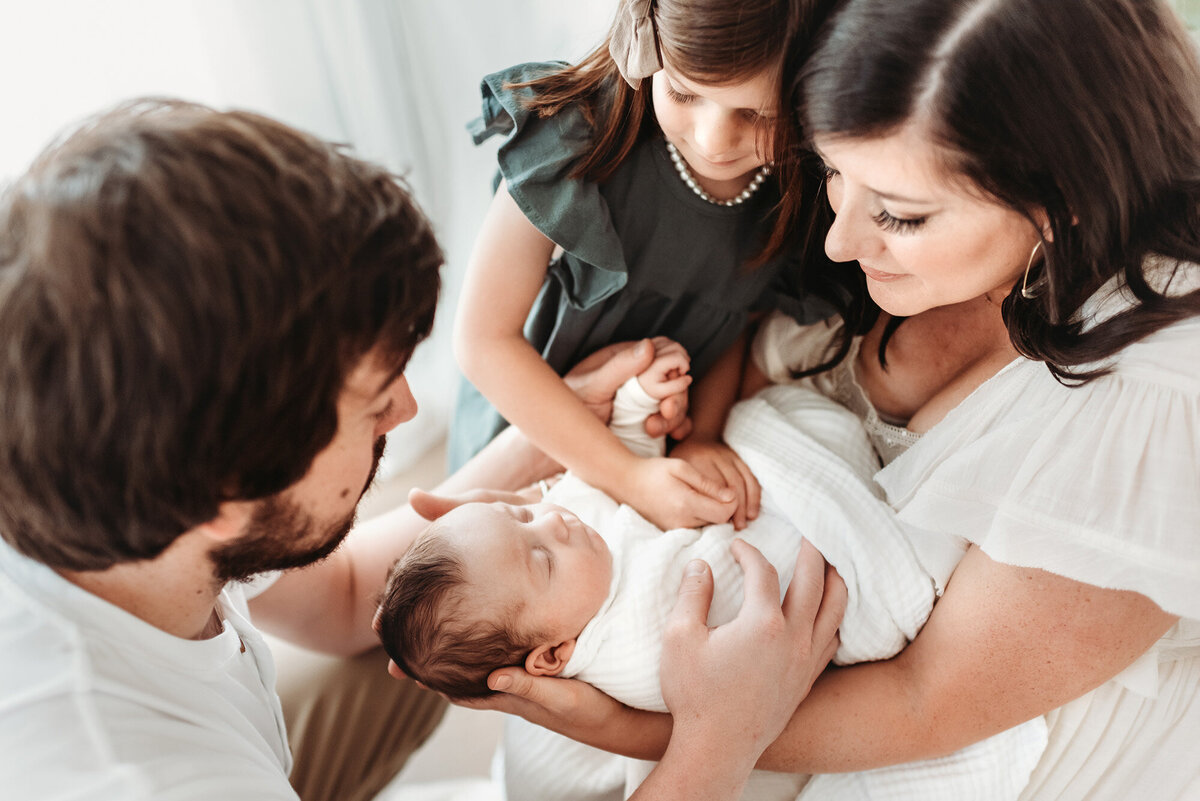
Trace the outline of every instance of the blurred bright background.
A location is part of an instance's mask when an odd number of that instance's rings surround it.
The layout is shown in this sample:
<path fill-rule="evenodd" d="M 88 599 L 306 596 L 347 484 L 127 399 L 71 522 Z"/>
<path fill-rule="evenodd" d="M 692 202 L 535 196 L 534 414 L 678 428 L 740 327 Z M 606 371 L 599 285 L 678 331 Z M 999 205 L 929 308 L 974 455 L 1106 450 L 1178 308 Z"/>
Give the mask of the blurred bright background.
<path fill-rule="evenodd" d="M 442 441 L 453 404 L 458 375 L 449 348 L 449 331 L 466 258 L 489 197 L 496 141 L 474 148 L 463 126 L 478 113 L 480 76 L 522 60 L 579 59 L 603 37 L 616 5 L 615 0 L 235 0 L 41 0 L 36 2 L 0 0 L 0 105 L 0 182 L 17 175 L 56 134 L 87 116 L 127 98 L 146 95 L 176 96 L 217 106 L 253 109 L 329 139 L 351 144 L 359 154 L 405 175 L 435 226 L 447 256 L 442 307 L 432 339 L 416 353 L 409 375 L 421 409 L 417 425 L 403 426 L 392 435 L 384 476 L 407 467 Z M 1200 0 L 1173 0 L 1194 29 L 1200 24 Z"/>
<path fill-rule="evenodd" d="M 329 139 L 351 144 L 359 154 L 405 175 L 435 226 L 447 256 L 441 312 L 431 341 L 419 350 L 408 374 L 421 409 L 417 425 L 403 426 L 392 435 L 384 475 L 404 469 L 442 441 L 453 403 L 458 374 L 449 349 L 449 331 L 466 258 L 489 198 L 496 142 L 474 148 L 463 126 L 478 113 L 480 76 L 522 60 L 578 59 L 604 37 L 616 0 L 234 0 L 41 0 L 37 2 L 0 1 L 0 110 L 0 182 L 17 175 L 56 134 L 87 116 L 127 98 L 145 95 L 175 96 L 216 106 L 254 109 Z M 1200 0 L 1173 0 L 1195 33 L 1200 24 Z"/>
<path fill-rule="evenodd" d="M 574 0 L 569 4 L 547 0 L 105 0 L 39 0 L 35 2 L 0 0 L 0 161 L 0 182 L 15 178 L 54 136 L 88 116 L 128 98 L 149 95 L 180 97 L 221 108 L 240 107 L 263 113 L 331 140 L 351 144 L 357 153 L 405 175 L 434 224 L 447 256 L 441 307 L 433 336 L 415 355 L 408 375 L 421 409 L 417 421 L 392 433 L 383 475 L 394 474 L 442 442 L 458 381 L 449 345 L 450 325 L 465 263 L 490 196 L 497 142 L 474 147 L 464 126 L 479 113 L 479 80 L 485 74 L 524 60 L 579 59 L 604 36 L 616 5 L 613 0 Z"/>

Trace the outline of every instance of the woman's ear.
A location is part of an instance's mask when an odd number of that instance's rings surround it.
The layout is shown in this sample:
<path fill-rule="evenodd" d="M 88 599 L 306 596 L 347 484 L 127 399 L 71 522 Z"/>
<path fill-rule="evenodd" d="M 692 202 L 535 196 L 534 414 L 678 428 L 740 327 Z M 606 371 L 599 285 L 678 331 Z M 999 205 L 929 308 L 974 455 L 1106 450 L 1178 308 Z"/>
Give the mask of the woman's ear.
<path fill-rule="evenodd" d="M 575 638 L 558 644 L 543 644 L 534 648 L 527 657 L 525 661 L 525 668 L 528 673 L 539 676 L 556 676 L 560 674 L 571 657 L 576 643 Z"/>

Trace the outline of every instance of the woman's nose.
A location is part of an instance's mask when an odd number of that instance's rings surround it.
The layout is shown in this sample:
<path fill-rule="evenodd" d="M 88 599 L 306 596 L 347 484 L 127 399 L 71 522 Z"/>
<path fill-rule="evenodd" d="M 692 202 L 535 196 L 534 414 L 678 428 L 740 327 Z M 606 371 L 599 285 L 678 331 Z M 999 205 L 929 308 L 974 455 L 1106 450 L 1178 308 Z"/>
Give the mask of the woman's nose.
<path fill-rule="evenodd" d="M 825 250 L 830 259 L 836 262 L 850 262 L 869 256 L 871 238 L 875 232 L 863 228 L 862 221 L 852 205 L 845 202 L 840 190 L 830 185 L 828 189 L 831 208 L 835 216 L 825 239 Z"/>

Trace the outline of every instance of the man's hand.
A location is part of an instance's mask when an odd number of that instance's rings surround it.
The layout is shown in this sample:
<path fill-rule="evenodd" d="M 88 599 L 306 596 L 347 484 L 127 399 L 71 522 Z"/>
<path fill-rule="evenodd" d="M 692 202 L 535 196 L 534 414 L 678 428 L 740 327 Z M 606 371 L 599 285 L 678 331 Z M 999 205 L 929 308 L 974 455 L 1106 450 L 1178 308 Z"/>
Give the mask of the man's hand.
<path fill-rule="evenodd" d="M 501 502 L 516 505 L 523 505 L 540 501 L 542 492 L 535 485 L 515 492 L 483 489 L 473 490 L 454 495 L 438 495 L 419 489 L 412 489 L 409 494 L 408 501 L 411 507 L 418 515 L 426 520 L 433 521 L 461 505 L 474 502 L 487 503 Z"/>

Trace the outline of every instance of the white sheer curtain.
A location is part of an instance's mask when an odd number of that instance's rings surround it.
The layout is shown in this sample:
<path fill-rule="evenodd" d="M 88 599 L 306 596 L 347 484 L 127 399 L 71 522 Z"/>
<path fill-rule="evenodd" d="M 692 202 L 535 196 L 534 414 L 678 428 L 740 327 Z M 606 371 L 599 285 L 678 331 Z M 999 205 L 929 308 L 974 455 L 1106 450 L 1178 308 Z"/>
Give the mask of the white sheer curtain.
<path fill-rule="evenodd" d="M 357 153 L 405 174 L 434 224 L 447 256 L 442 303 L 432 340 L 417 351 L 408 375 L 421 408 L 417 422 L 394 431 L 385 470 L 401 468 L 442 438 L 451 408 L 458 375 L 449 349 L 449 333 L 465 263 L 490 195 L 495 143 L 475 148 L 463 126 L 479 112 L 478 83 L 483 74 L 519 61 L 551 58 L 578 59 L 604 36 L 616 0 L 581 0 L 568 4 L 546 0 L 106 0 L 42 0 L 36 3 L 2 3 L 0 16 L 0 105 L 5 118 L 0 128 L 0 179 L 17 175 L 56 132 L 87 115 L 127 97 L 152 94 L 184 97 L 218 106 L 247 108 L 271 115 L 323 137 L 352 144 Z"/>

